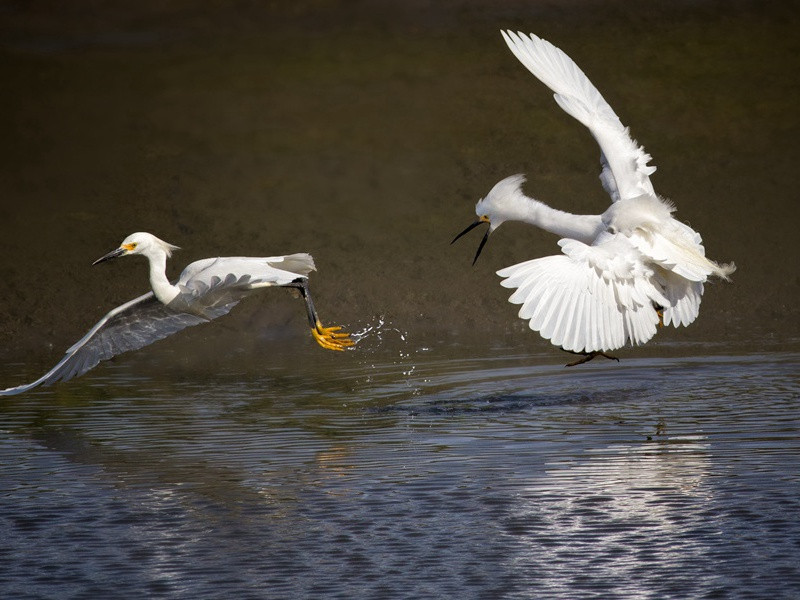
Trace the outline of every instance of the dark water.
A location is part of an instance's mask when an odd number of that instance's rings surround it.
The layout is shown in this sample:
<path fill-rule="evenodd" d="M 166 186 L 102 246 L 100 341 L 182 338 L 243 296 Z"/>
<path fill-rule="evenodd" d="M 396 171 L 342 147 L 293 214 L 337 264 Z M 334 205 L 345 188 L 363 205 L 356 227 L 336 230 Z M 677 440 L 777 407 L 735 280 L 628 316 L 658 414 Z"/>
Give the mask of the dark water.
<path fill-rule="evenodd" d="M 3 546 L 0 556 L 0 584 L 6 597 L 215 597 L 448 598 L 457 597 L 794 598 L 800 586 L 800 403 L 800 355 L 702 356 L 591 365 L 579 372 L 541 363 L 536 355 L 448 359 L 431 351 L 304 376 L 286 367 L 246 381 L 231 373 L 184 382 L 141 375 L 142 364 L 115 365 L 62 395 L 44 391 L 10 401 L 2 413 L 0 506 Z"/>
<path fill-rule="evenodd" d="M 3 401 L 0 407 L 0 598 L 795 598 L 800 588 L 800 297 L 797 184 L 799 12 L 796 2 L 668 2 L 516 1 L 222 2 L 0 3 L 0 388 L 37 378 L 105 312 L 145 291 L 146 266 L 135 260 L 89 267 L 133 231 L 148 230 L 183 248 L 169 265 L 173 276 L 189 261 L 211 256 L 312 252 L 319 270 L 310 282 L 323 319 L 364 334 L 357 351 L 334 355 L 312 345 L 299 301 L 275 289 L 241 304 L 230 316 L 95 369 L 82 379 Z M 606 208 L 594 142 L 508 52 L 498 33 L 502 27 L 534 32 L 561 46 L 582 67 L 655 160 L 655 190 L 676 203 L 679 216 L 703 234 L 709 257 L 739 265 L 732 284 L 707 285 L 699 320 L 686 330 L 665 329 L 646 347 L 621 350 L 622 363 L 597 362 L 564 370 L 565 358 L 521 323 L 493 271 L 558 249 L 553 237 L 512 222 L 495 233 L 475 268 L 469 267 L 478 239 L 447 243 L 474 218 L 473 204 L 501 178 L 523 171 L 528 193 L 567 211 L 598 214 Z"/>

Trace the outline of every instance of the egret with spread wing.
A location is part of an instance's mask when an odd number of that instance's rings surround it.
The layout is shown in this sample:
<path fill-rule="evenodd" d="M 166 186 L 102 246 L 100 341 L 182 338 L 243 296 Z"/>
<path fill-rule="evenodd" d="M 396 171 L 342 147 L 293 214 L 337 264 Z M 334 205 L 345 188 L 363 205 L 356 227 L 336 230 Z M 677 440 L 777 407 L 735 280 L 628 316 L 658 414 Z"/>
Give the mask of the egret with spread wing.
<path fill-rule="evenodd" d="M 0 395 L 10 395 L 25 392 L 39 385 L 48 385 L 82 375 L 100 362 L 127 351 L 136 350 L 188 327 L 207 322 L 226 314 L 244 297 L 261 288 L 277 286 L 297 289 L 304 300 L 309 323 L 313 337 L 323 348 L 341 351 L 355 344 L 340 327 L 324 327 L 320 321 L 309 292 L 308 275 L 315 267 L 312 257 L 304 253 L 272 257 L 228 257 L 203 259 L 190 264 L 184 269 L 176 283 L 170 283 L 166 275 L 166 261 L 177 248 L 148 233 L 140 233 L 129 235 L 118 248 L 95 261 L 94 265 L 120 256 L 141 255 L 148 259 L 151 291 L 110 311 L 81 339 L 68 349 L 63 359 L 45 375 L 30 384 L 0 390 Z"/>
<path fill-rule="evenodd" d="M 656 195 L 650 178 L 656 167 L 648 165 L 651 157 L 632 139 L 616 114 L 581 70 L 563 51 L 538 36 L 502 32 L 505 42 L 524 66 L 553 91 L 556 102 L 563 110 L 587 127 L 600 146 L 601 182 L 613 203 L 602 215 L 576 215 L 557 210 L 527 196 L 520 190 L 525 177 L 519 174 L 502 180 L 475 206 L 478 219 L 452 241 L 485 222 L 489 226 L 474 257 L 476 261 L 491 232 L 507 220 L 523 221 L 558 235 L 562 254 L 530 260 L 498 271 L 504 287 L 516 289 L 508 301 L 522 305 L 518 315 L 545 339 L 564 350 L 584 356 L 567 366 L 583 363 L 599 355 L 617 359 L 605 353 L 630 344 L 643 344 L 653 337 L 659 324 L 678 326 L 691 324 L 698 314 L 704 284 L 712 275 L 725 279 L 735 270 L 734 264 L 720 265 L 706 258 L 700 234 L 673 217 L 674 205 Z"/>

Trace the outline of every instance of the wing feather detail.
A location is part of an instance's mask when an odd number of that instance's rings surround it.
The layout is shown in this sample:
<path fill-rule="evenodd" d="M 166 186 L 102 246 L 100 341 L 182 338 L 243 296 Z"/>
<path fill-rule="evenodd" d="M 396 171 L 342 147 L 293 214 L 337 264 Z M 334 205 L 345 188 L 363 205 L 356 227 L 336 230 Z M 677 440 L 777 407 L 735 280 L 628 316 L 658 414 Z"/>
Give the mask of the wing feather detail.
<path fill-rule="evenodd" d="M 669 301 L 669 305 L 663 310 L 663 322 L 665 326 L 672 325 L 676 327 L 689 325 L 697 318 L 704 289 L 704 282 L 687 280 L 669 271 L 659 273 L 664 281 L 665 295 Z"/>
<path fill-rule="evenodd" d="M 686 225 L 674 219 L 662 224 L 660 231 L 652 231 L 647 227 L 641 227 L 629 236 L 630 241 L 641 254 L 659 266 L 691 282 L 702 283 L 714 275 L 726 280 L 736 267 L 732 264 L 719 264 L 707 258 L 699 234 Z"/>
<path fill-rule="evenodd" d="M 644 194 L 651 195 L 655 193 L 650 178 L 657 168 L 648 164 L 651 158 L 633 139 L 614 111 L 584 73 L 569 56 L 549 42 L 534 35 L 503 31 L 502 35 L 511 51 L 528 70 L 553 91 L 556 102 L 564 111 L 587 127 L 601 148 L 601 183 L 614 202 L 622 199 L 635 198 Z"/>
<path fill-rule="evenodd" d="M 204 323 L 228 313 L 249 291 L 249 278 L 230 275 L 224 279 L 212 278 L 209 284 L 197 280 L 182 288 L 181 294 L 168 305 L 161 304 L 151 291 L 112 310 L 99 321 L 79 340 L 68 349 L 60 362 L 43 376 L 32 383 L 0 390 L 0 396 L 22 393 L 40 385 L 49 385 L 83 375 L 101 362 L 123 353 L 139 349 L 169 336 L 183 329 Z"/>
<path fill-rule="evenodd" d="M 518 316 L 529 321 L 529 326 L 556 345 L 573 352 L 610 351 L 627 344 L 644 344 L 655 334 L 659 319 L 656 306 L 668 306 L 670 301 L 663 291 L 663 281 L 624 236 L 607 236 L 601 244 L 590 246 L 569 238 L 558 241 L 564 254 L 539 258 L 499 270 L 498 275 L 504 278 L 502 286 L 517 289 L 508 300 L 521 306 Z"/>
<path fill-rule="evenodd" d="M 245 276 L 250 278 L 252 284 L 261 284 L 286 285 L 300 277 L 307 277 L 311 270 L 315 270 L 315 266 L 312 256 L 303 252 L 291 255 L 268 257 L 224 257 L 203 259 L 192 263 L 185 268 L 179 279 L 179 285 L 200 281 L 208 281 L 214 276 L 224 279 L 232 274 L 237 280 Z"/>

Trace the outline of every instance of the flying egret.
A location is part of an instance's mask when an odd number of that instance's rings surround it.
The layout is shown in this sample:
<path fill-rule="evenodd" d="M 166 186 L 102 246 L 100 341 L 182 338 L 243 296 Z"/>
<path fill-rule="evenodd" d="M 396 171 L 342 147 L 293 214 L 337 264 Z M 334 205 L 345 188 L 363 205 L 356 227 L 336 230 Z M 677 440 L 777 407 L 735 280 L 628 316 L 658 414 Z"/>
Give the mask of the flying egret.
<path fill-rule="evenodd" d="M 648 164 L 651 158 L 631 137 L 617 115 L 577 65 L 560 49 L 533 34 L 501 32 L 509 48 L 525 67 L 553 91 L 556 102 L 566 112 L 587 127 L 600 146 L 601 183 L 613 202 L 602 215 L 575 215 L 551 208 L 521 192 L 524 175 L 514 175 L 499 182 L 476 205 L 478 220 L 461 232 L 452 242 L 479 225 L 489 224 L 476 253 L 473 265 L 491 233 L 507 220 L 527 222 L 563 238 L 558 241 L 562 254 L 530 260 L 498 271 L 504 287 L 516 289 L 508 301 L 522 305 L 518 317 L 529 321 L 530 328 L 555 345 L 583 357 L 566 366 L 578 365 L 600 355 L 619 360 L 607 353 L 627 344 L 643 344 L 655 335 L 658 325 L 687 326 L 697 318 L 704 284 L 712 275 L 727 280 L 736 265 L 720 265 L 706 258 L 700 234 L 673 217 L 674 205 L 655 194 L 649 177 L 656 169 Z"/>
<path fill-rule="evenodd" d="M 188 264 L 174 285 L 166 277 L 166 261 L 177 248 L 151 234 L 140 232 L 128 236 L 119 247 L 95 261 L 93 265 L 122 256 L 143 255 L 149 262 L 149 275 L 152 291 L 115 308 L 106 315 L 82 338 L 67 350 L 65 356 L 54 368 L 34 382 L 0 391 L 0 395 L 12 395 L 27 391 L 39 385 L 48 385 L 82 375 L 100 362 L 127 351 L 136 350 L 188 327 L 207 322 L 226 314 L 242 299 L 260 288 L 276 286 L 297 289 L 304 300 L 312 335 L 322 348 L 340 351 L 355 344 L 340 327 L 323 327 L 310 296 L 307 276 L 315 267 L 312 257 L 304 253 L 270 257 L 228 257 L 204 259 Z"/>

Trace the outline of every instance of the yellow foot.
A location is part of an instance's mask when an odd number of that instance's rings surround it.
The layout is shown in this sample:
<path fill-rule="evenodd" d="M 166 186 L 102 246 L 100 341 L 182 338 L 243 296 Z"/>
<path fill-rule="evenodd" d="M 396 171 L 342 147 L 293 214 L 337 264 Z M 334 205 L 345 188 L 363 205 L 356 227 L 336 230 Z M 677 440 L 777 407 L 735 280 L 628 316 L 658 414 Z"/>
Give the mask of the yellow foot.
<path fill-rule="evenodd" d="M 315 328 L 310 329 L 314 338 L 320 346 L 326 349 L 338 351 L 343 351 L 347 348 L 355 345 L 355 341 L 351 340 L 349 333 L 341 331 L 341 327 L 337 326 L 331 327 L 325 327 L 317 320 Z"/>

